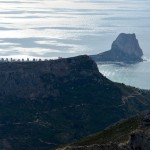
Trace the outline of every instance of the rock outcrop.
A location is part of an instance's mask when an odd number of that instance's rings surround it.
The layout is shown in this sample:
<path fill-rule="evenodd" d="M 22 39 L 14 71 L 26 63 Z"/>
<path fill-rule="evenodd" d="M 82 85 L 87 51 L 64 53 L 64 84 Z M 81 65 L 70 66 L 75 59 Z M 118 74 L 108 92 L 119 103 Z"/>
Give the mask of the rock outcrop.
<path fill-rule="evenodd" d="M 144 60 L 142 58 L 143 54 L 142 49 L 140 47 L 137 39 L 135 34 L 129 34 L 121 33 L 113 43 L 112 42 L 111 50 L 95 55 L 90 56 L 96 61 L 103 61 L 124 62 L 139 62 Z"/>
<path fill-rule="evenodd" d="M 130 132 L 129 139 L 127 142 L 121 143 L 120 144 L 114 143 L 110 141 L 110 144 L 108 141 L 108 144 L 97 144 L 85 146 L 69 146 L 63 149 L 63 150 L 146 150 L 150 150 L 150 111 L 147 111 L 138 116 L 138 118 L 140 121 L 137 127 L 137 129 L 131 133 Z M 124 126 L 126 123 L 128 122 L 124 122 Z M 123 129 L 127 130 L 126 128 Z M 111 131 L 113 132 L 112 129 Z M 115 137 L 118 138 L 120 137 Z M 98 143 L 98 138 L 97 141 Z M 61 150 L 62 150 L 62 149 L 58 149 Z M 132 125 L 131 126 L 132 128 Z"/>
<path fill-rule="evenodd" d="M 149 129 L 148 131 L 137 131 L 133 133 L 130 135 L 130 139 L 129 139 L 128 143 L 123 146 L 124 145 L 120 146 L 117 146 L 121 149 L 119 150 L 149 150 L 150 148 L 150 135 L 149 131 L 150 133 Z"/>
<path fill-rule="evenodd" d="M 63 149 L 58 149 L 61 150 L 150 150 L 150 135 L 148 131 L 146 132 L 141 131 L 137 131 L 137 132 L 131 134 L 130 137 L 129 141 L 125 144 L 119 144 L 119 145 L 111 143 L 110 144 L 96 145 L 85 146 L 73 147 L 67 147 Z"/>

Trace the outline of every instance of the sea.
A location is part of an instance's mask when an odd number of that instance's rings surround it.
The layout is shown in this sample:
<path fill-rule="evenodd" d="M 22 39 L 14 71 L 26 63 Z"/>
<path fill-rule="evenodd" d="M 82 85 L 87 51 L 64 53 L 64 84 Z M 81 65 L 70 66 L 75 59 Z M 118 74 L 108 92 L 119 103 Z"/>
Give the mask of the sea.
<path fill-rule="evenodd" d="M 144 54 L 144 62 L 134 64 L 114 63 L 97 63 L 100 72 L 105 76 L 113 81 L 122 83 L 144 89 L 150 89 L 150 0 L 0 0 L 0 58 L 29 59 L 37 58 L 46 59 L 55 59 L 62 56 L 63 58 L 87 54 L 87 55 L 96 54 L 110 49 L 113 41 L 115 40 L 119 33 L 135 33 Z"/>

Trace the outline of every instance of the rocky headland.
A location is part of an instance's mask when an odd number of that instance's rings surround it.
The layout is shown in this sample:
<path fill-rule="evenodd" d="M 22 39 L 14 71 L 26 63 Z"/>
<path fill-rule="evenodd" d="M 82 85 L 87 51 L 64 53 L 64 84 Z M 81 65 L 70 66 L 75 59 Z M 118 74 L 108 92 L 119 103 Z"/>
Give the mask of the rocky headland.
<path fill-rule="evenodd" d="M 106 62 L 104 61 L 117 62 L 139 62 L 143 61 L 142 56 L 143 56 L 143 52 L 139 45 L 139 43 L 137 39 L 135 34 L 129 34 L 121 33 L 112 44 L 111 48 L 112 49 L 105 52 L 95 55 L 93 55 L 91 56 L 93 60 L 97 61 L 101 61 Z"/>

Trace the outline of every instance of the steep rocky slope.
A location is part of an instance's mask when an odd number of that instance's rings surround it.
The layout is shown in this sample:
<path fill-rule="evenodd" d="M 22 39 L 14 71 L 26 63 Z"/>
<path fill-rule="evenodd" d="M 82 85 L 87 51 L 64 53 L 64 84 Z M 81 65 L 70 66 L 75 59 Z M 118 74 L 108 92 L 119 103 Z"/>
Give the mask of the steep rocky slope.
<path fill-rule="evenodd" d="M 79 56 L 73 58 L 61 59 L 44 62 L 27 62 L 1 63 L 0 66 L 0 148 L 3 149 L 28 150 L 26 149 L 35 150 L 45 150 L 50 149 L 64 143 L 68 143 L 90 134 L 95 133 L 103 129 L 109 125 L 121 119 L 137 113 L 140 111 L 150 108 L 150 92 L 147 91 L 125 86 L 125 85 L 112 82 L 99 73 L 96 63 L 88 56 Z"/>
<path fill-rule="evenodd" d="M 83 139 L 71 145 L 64 148 L 60 148 L 59 150 L 149 150 L 150 148 L 150 110 L 139 115 L 126 120 L 118 123 L 111 127 L 101 132 Z"/>
<path fill-rule="evenodd" d="M 142 58 L 143 54 L 142 49 L 140 47 L 137 39 L 135 34 L 129 34 L 121 33 L 112 44 L 111 49 L 111 50 L 95 55 L 90 56 L 96 61 L 109 61 L 118 62 L 116 61 L 123 62 L 139 62 L 144 60 Z"/>

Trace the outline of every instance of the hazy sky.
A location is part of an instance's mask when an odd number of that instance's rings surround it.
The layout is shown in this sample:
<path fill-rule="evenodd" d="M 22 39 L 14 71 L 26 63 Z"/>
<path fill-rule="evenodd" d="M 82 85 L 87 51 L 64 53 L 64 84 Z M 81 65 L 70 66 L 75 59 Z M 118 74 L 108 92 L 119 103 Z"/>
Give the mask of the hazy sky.
<path fill-rule="evenodd" d="M 81 54 L 92 54 L 107 50 L 111 47 L 112 42 L 120 32 L 132 33 L 136 33 L 137 37 L 144 52 L 146 57 L 150 56 L 149 44 L 150 34 L 150 1 L 148 0 L 0 0 L 0 57 L 28 57 L 26 56 L 34 57 L 41 57 L 46 58 L 62 56 L 63 57 L 73 56 Z"/>

